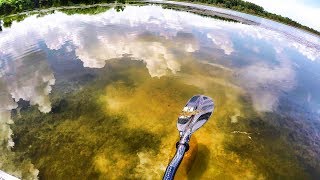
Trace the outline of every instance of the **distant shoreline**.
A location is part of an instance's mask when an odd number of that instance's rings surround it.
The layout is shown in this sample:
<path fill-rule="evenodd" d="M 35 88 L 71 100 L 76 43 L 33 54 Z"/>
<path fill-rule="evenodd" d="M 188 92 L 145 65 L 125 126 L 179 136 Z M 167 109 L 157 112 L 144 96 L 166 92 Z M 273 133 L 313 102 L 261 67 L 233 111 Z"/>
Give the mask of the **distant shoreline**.
<path fill-rule="evenodd" d="M 63 4 L 55 4 L 43 6 L 33 8 L 27 7 L 29 8 L 16 9 L 11 12 L 4 11 L 4 7 L 3 3 L 9 0 L 0 0 L 0 19 L 3 23 L 11 17 L 19 15 L 23 15 L 45 11 L 57 10 L 61 9 L 90 7 L 105 6 L 129 5 L 140 4 L 147 4 L 145 3 L 165 5 L 165 8 L 180 10 L 184 10 L 188 12 L 194 13 L 205 16 L 220 17 L 237 21 L 247 24 L 254 24 L 256 23 L 247 19 L 227 14 L 205 10 L 190 6 L 182 6 L 181 4 L 178 9 L 178 5 L 169 2 L 163 1 L 128 1 L 120 0 L 116 1 L 112 0 L 96 0 L 98 3 L 90 4 L 84 4 L 80 2 L 77 4 L 69 3 L 65 5 Z M 232 0 L 229 2 L 237 2 L 241 5 L 234 6 L 226 4 L 215 2 L 223 2 L 227 0 L 214 0 L 210 1 L 206 0 L 172 0 L 178 2 L 186 2 L 186 3 L 203 5 L 226 9 L 251 15 L 264 18 L 283 24 L 296 28 L 320 37 L 320 32 L 316 30 L 306 26 L 300 24 L 288 18 L 277 15 L 267 12 L 261 7 L 252 3 L 247 2 L 240 0 Z M 2 25 L 4 24 L 0 24 L 0 30 Z M 207 3 L 212 2 L 214 3 Z"/>
<path fill-rule="evenodd" d="M 309 33 L 311 33 L 320 37 L 320 31 L 314 29 L 307 26 L 301 24 L 289 18 L 280 16 L 281 15 L 274 14 L 263 10 L 265 14 L 267 14 L 271 16 L 267 16 L 263 14 L 259 13 L 255 13 L 249 10 L 245 9 L 241 10 L 232 8 L 229 8 L 222 5 L 224 4 L 214 4 L 206 2 L 201 2 L 204 1 L 208 1 L 206 0 L 172 0 L 170 1 L 183 2 L 194 4 L 196 4 L 210 6 L 218 8 L 222 8 L 224 9 L 231 10 L 247 14 L 255 16 L 264 18 L 283 24 L 300 29 L 305 31 Z M 259 6 L 252 3 L 249 4 L 252 4 L 263 9 L 263 8 Z M 237 1 L 244 1 L 242 0 L 234 0 Z M 287 21 L 281 20 L 279 19 L 284 19 Z M 218 0 L 212 0 L 215 1 L 220 1 Z M 289 24 L 292 23 L 294 24 Z"/>

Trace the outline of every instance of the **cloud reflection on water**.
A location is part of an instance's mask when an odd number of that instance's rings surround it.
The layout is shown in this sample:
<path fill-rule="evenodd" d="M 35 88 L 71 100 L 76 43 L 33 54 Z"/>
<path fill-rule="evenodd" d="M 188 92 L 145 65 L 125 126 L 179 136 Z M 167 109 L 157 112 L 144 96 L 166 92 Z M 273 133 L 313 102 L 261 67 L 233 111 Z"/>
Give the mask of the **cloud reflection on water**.
<path fill-rule="evenodd" d="M 30 102 L 31 105 L 37 105 L 39 110 L 44 113 L 51 112 L 51 104 L 48 96 L 51 91 L 51 86 L 55 84 L 55 79 L 52 70 L 50 69 L 46 60 L 46 56 L 42 53 L 36 52 L 32 52 L 26 55 L 21 56 L 17 59 L 13 59 L 5 61 L 6 65 L 5 68 L 1 68 L 0 87 L 0 125 L 1 129 L 0 134 L 0 151 L 3 152 L 0 156 L 0 169 L 5 169 L 14 175 L 21 178 L 23 173 L 25 178 L 36 179 L 39 171 L 33 167 L 33 165 L 27 160 L 17 163 L 18 165 L 9 170 L 16 160 L 14 158 L 14 152 L 9 151 L 15 145 L 12 139 L 13 133 L 9 125 L 14 123 L 11 118 L 11 110 L 16 109 L 18 106 L 17 102 L 21 99 Z"/>
<path fill-rule="evenodd" d="M 209 48 L 218 49 L 222 52 L 211 51 L 212 63 L 218 64 L 215 59 L 217 53 L 222 53 L 231 59 L 237 55 L 237 41 L 246 41 L 249 37 L 260 41 L 256 44 L 252 44 L 252 49 L 256 54 L 254 61 L 240 67 L 236 66 L 236 62 L 231 62 L 230 69 L 238 71 L 240 86 L 250 94 L 254 108 L 258 111 L 273 111 L 277 106 L 280 96 L 294 88 L 296 75 L 291 61 L 284 55 L 287 49 L 293 49 L 312 61 L 318 61 L 320 57 L 319 45 L 302 43 L 281 33 L 247 25 L 222 21 L 203 17 L 189 13 L 163 9 L 158 6 L 128 7 L 122 12 L 110 10 L 95 16 L 83 15 L 75 15 L 69 16 L 60 12 L 40 18 L 32 16 L 19 23 L 14 23 L 10 29 L 4 29 L 0 42 L 0 56 L 2 61 L 0 67 L 0 76 L 1 88 L 0 101 L 1 145 L 5 144 L 9 147 L 13 146 L 9 124 L 13 123 L 9 112 L 17 107 L 17 102 L 20 98 L 29 102 L 33 105 L 38 105 L 41 112 L 50 112 L 51 104 L 48 96 L 51 91 L 51 86 L 55 85 L 55 79 L 46 59 L 46 55 L 38 51 L 42 51 L 38 43 L 43 42 L 51 50 L 59 50 L 67 43 L 73 44 L 67 48 L 69 52 L 74 51 L 76 57 L 83 62 L 83 67 L 96 68 L 103 68 L 108 60 L 125 56 L 129 56 L 134 60 L 139 60 L 145 63 L 151 77 L 160 77 L 172 73 L 178 73 L 183 65 L 183 57 L 190 57 L 201 50 L 203 44 L 209 42 Z M 274 65 L 259 58 L 260 54 L 259 43 L 270 43 L 274 49 L 275 60 L 278 64 Z"/>
<path fill-rule="evenodd" d="M 278 104 L 278 98 L 285 92 L 287 92 L 293 88 L 295 84 L 295 73 L 292 67 L 291 63 L 284 59 L 284 62 L 280 62 L 280 65 L 276 66 L 272 66 L 262 63 L 253 64 L 244 68 L 239 71 L 241 85 L 246 88 L 251 95 L 252 100 L 254 108 L 259 112 L 263 112 L 272 111 L 276 109 Z"/>
<path fill-rule="evenodd" d="M 22 55 L 38 47 L 39 41 L 44 41 L 48 48 L 52 50 L 58 50 L 68 42 L 72 43 L 76 55 L 83 63 L 84 67 L 102 68 L 108 59 L 119 58 L 129 54 L 133 59 L 145 61 L 151 77 L 160 77 L 165 75 L 169 72 L 175 73 L 179 71 L 181 66 L 181 60 L 177 52 L 184 53 L 194 53 L 200 49 L 200 44 L 204 41 L 203 37 L 211 41 L 213 46 L 222 50 L 225 55 L 231 55 L 236 51 L 234 35 L 244 40 L 250 37 L 272 43 L 277 54 L 285 53 L 285 48 L 294 48 L 309 59 L 314 61 L 320 58 L 319 47 L 303 44 L 290 39 L 278 32 L 236 23 L 232 23 L 203 17 L 189 13 L 163 9 L 159 6 L 149 6 L 137 7 L 129 6 L 123 11 L 110 10 L 96 16 L 82 15 L 75 15 L 69 16 L 60 12 L 40 18 L 33 16 L 26 19 L 22 22 L 14 23 L 9 30 L 5 29 L 3 33 L 4 35 L 0 40 L 1 57 L 12 59 L 24 59 L 30 57 Z M 259 64 L 251 64 L 239 70 L 242 80 L 250 82 L 243 84 L 245 88 L 249 89 L 257 111 L 271 111 L 277 102 L 278 91 L 289 91 L 294 79 L 294 71 L 291 66 L 270 67 L 267 61 Z M 39 110 L 43 112 L 49 112 L 51 108 L 48 96 L 55 79 L 47 66 L 43 72 L 37 67 L 29 72 L 35 72 L 32 76 L 26 73 L 22 82 L 17 76 L 10 79 L 11 83 L 6 86 L 13 99 L 19 100 L 21 98 L 39 106 Z M 6 72 L 7 65 L 1 67 L 1 76 Z M 39 85 L 45 84 L 39 93 Z M 290 82 L 289 85 L 283 86 L 283 82 Z M 268 86 L 273 88 L 266 89 L 260 88 Z M 279 90 L 271 91 L 275 87 Z M 278 82 L 282 82 L 278 85 L 274 85 Z M 24 68 L 17 66 L 18 69 Z"/>
<path fill-rule="evenodd" d="M 212 33 L 207 33 L 207 37 L 212 40 L 213 43 L 217 46 L 224 51 L 224 54 L 229 55 L 234 51 L 233 44 L 231 40 L 226 33 L 223 33 L 219 32 L 214 34 Z"/>

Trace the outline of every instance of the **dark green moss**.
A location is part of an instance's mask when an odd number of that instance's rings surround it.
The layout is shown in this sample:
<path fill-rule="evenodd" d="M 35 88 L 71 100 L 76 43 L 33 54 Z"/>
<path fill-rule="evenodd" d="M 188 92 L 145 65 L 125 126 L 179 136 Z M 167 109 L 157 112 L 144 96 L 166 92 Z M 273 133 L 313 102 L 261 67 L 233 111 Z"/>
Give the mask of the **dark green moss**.
<path fill-rule="evenodd" d="M 100 103 L 99 98 L 104 89 L 96 86 L 106 85 L 115 76 L 103 76 L 83 86 L 81 90 L 75 91 L 71 93 L 64 94 L 57 90 L 51 95 L 52 105 L 52 111 L 46 114 L 39 111 L 36 106 L 29 106 L 19 102 L 20 109 L 20 113 L 12 113 L 15 124 L 12 128 L 14 132 L 14 136 L 15 146 L 14 151 L 21 153 L 21 157 L 29 157 L 35 165 L 40 171 L 39 175 L 40 179 L 46 179 L 49 177 L 54 177 L 60 179 L 73 179 L 98 177 L 99 175 L 95 168 L 95 157 L 102 155 L 111 156 L 110 159 L 115 155 L 124 156 L 130 156 L 130 165 L 122 170 L 124 174 L 130 174 L 133 170 L 139 161 L 137 156 L 137 152 L 146 151 L 155 153 L 159 151 L 160 141 L 161 137 L 145 130 L 137 129 L 130 129 L 125 126 L 127 120 L 125 116 L 119 115 L 109 115 L 105 113 L 106 107 Z M 123 81 L 129 77 L 124 76 Z M 21 107 L 26 105 L 28 108 Z M 120 78 L 121 76 L 114 75 Z"/>

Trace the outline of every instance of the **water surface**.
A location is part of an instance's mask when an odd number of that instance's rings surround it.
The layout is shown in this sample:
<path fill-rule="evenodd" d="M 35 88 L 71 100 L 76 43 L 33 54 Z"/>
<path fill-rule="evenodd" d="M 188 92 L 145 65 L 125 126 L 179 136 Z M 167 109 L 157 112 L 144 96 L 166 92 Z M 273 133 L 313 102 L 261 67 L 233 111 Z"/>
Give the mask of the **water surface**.
<path fill-rule="evenodd" d="M 181 11 L 166 9 L 159 5 L 129 6 L 118 8 L 106 8 L 90 14 L 60 10 L 41 15 L 32 15 L 3 29 L 0 33 L 0 142 L 1 148 L 0 169 L 25 179 L 39 178 L 72 179 L 98 178 L 105 179 L 140 178 L 160 179 L 172 155 L 177 138 L 176 121 L 179 112 L 190 97 L 195 94 L 206 94 L 215 100 L 216 107 L 213 117 L 192 138 L 192 153 L 177 174 L 177 178 L 230 179 L 262 179 L 279 178 L 316 179 L 320 177 L 320 62 L 320 38 L 284 25 L 284 30 L 270 28 L 257 18 L 252 25 L 212 18 Z"/>

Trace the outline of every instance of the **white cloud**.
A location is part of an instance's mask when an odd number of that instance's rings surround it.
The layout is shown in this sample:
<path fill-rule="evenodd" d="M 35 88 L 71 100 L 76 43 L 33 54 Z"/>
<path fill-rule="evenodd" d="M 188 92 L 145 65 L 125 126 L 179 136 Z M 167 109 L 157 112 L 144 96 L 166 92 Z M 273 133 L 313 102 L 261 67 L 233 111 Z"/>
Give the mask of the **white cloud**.
<path fill-rule="evenodd" d="M 315 7 L 311 4 L 309 4 L 306 2 L 302 0 L 245 0 L 254 3 L 261 6 L 266 10 L 273 13 L 288 17 L 304 25 L 306 25 L 319 31 L 320 31 L 320 7 Z"/>

